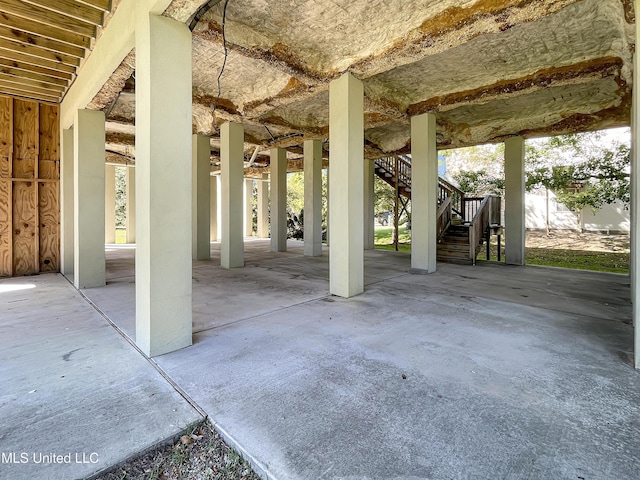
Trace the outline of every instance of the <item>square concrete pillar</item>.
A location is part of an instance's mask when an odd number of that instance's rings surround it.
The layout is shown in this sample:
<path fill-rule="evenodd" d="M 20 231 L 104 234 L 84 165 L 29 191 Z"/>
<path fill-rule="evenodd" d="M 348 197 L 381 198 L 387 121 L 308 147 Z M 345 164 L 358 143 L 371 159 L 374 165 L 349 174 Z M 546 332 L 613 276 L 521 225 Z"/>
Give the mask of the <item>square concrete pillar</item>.
<path fill-rule="evenodd" d="M 245 178 L 244 183 L 244 220 L 245 230 L 244 234 L 248 237 L 253 235 L 253 210 L 252 206 L 253 202 L 253 179 Z"/>
<path fill-rule="evenodd" d="M 434 114 L 426 113 L 411 118 L 411 205 L 412 212 L 411 233 L 411 269 L 417 272 L 423 272 L 432 273 L 436 271 L 437 243 L 436 219 L 437 211 L 437 204 L 438 166 L 436 136 L 436 119 Z"/>
<path fill-rule="evenodd" d="M 257 190 L 257 238 L 269 238 L 269 174 L 262 174 L 262 178 L 258 181 Z"/>
<path fill-rule="evenodd" d="M 505 263 L 513 265 L 525 265 L 525 240 L 526 236 L 525 225 L 525 175 L 524 171 L 525 149 L 524 139 L 520 137 L 510 137 L 505 142 L 504 166 L 505 178 Z"/>
<path fill-rule="evenodd" d="M 210 242 L 214 242 L 218 240 L 218 195 L 219 191 L 218 186 L 220 176 L 214 176 L 210 175 Z"/>
<path fill-rule="evenodd" d="M 287 189 L 287 180 L 286 173 L 287 168 L 286 151 L 281 148 L 272 148 L 270 152 L 271 194 L 271 250 L 274 252 L 285 252 L 287 247 L 286 245 L 287 237 L 287 218 L 286 211 Z"/>
<path fill-rule="evenodd" d="M 234 123 L 226 122 L 221 127 L 221 164 L 220 168 L 221 190 L 221 265 L 224 269 L 244 267 L 243 218 L 244 130 L 242 126 Z"/>
<path fill-rule="evenodd" d="M 126 243 L 136 243 L 136 224 L 135 183 L 135 167 L 130 166 L 126 168 Z"/>
<path fill-rule="evenodd" d="M 322 142 L 319 140 L 306 140 L 304 143 L 304 161 L 303 165 L 304 171 L 304 256 L 322 256 Z"/>
<path fill-rule="evenodd" d="M 375 173 L 374 160 L 365 159 L 364 164 L 364 211 L 363 215 L 364 229 L 364 249 L 369 250 L 374 249 L 375 241 L 375 225 L 374 221 L 375 209 L 375 196 L 374 179 Z"/>
<path fill-rule="evenodd" d="M 74 136 L 74 284 L 78 289 L 105 286 L 105 118 L 104 113 L 100 111 L 79 110 L 76 112 L 73 132 Z"/>
<path fill-rule="evenodd" d="M 116 225 L 116 220 L 115 216 L 116 208 L 116 167 L 112 165 L 105 165 L 105 244 L 111 244 L 115 243 Z"/>
<path fill-rule="evenodd" d="M 631 199 L 630 210 L 631 216 L 630 241 L 630 268 L 632 315 L 634 330 L 634 365 L 636 369 L 640 369 L 640 325 L 638 321 L 640 313 L 640 297 L 638 275 L 640 271 L 640 227 L 639 223 L 640 195 L 639 186 L 640 176 L 640 110 L 638 89 L 634 88 L 632 94 L 631 130 Z M 640 78 L 640 66 L 638 62 L 638 56 L 637 51 L 634 55 L 634 65 L 633 78 Z M 640 38 L 640 22 L 636 22 L 636 38 Z M 640 2 L 636 0 L 636 12 Z"/>
<path fill-rule="evenodd" d="M 331 247 L 330 252 L 330 293 L 347 298 L 364 292 L 364 243 L 363 239 L 364 185 L 364 136 L 363 83 L 348 72 L 330 83 L 330 148 L 331 174 L 329 178 Z"/>
<path fill-rule="evenodd" d="M 192 258 L 195 260 L 203 260 L 210 259 L 210 225 L 211 221 L 210 206 L 210 153 L 210 140 L 208 136 L 193 134 L 192 139 L 192 240 Z"/>
<path fill-rule="evenodd" d="M 60 240 L 61 260 L 60 265 L 62 274 L 69 277 L 73 274 L 74 268 L 74 136 L 73 129 L 63 129 L 61 132 L 61 169 L 60 176 L 61 180 L 60 185 Z"/>
<path fill-rule="evenodd" d="M 136 343 L 147 356 L 161 355 L 192 344 L 192 227 L 191 220 L 192 194 L 192 86 L 191 33 L 184 23 L 142 11 L 137 19 L 135 40 L 136 52 L 136 228 Z"/>

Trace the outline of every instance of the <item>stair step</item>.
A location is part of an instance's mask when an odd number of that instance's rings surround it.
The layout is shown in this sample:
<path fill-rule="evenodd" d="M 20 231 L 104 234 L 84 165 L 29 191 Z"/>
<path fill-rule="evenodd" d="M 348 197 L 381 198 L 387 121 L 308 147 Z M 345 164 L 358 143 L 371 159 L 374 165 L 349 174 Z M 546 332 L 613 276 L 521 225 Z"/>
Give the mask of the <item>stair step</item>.
<path fill-rule="evenodd" d="M 472 261 L 467 257 L 468 258 L 462 258 L 443 256 L 438 255 L 437 257 L 437 261 L 439 262 L 456 264 L 465 265 L 472 265 Z"/>
<path fill-rule="evenodd" d="M 445 245 L 441 244 L 437 244 L 437 250 L 438 254 L 446 252 L 451 253 L 462 253 L 468 256 L 470 250 L 469 245 L 459 244 L 449 244 Z"/>
<path fill-rule="evenodd" d="M 440 243 L 445 244 L 458 244 L 463 243 L 469 245 L 469 238 L 467 237 L 461 237 L 445 235 L 446 236 L 441 237 Z"/>

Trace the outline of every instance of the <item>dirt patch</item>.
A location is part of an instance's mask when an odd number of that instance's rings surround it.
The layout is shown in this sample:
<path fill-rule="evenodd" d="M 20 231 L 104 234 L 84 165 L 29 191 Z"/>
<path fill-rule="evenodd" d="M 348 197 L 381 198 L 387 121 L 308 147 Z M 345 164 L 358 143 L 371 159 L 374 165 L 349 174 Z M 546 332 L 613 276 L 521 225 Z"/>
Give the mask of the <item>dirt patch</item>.
<path fill-rule="evenodd" d="M 545 231 L 527 231 L 526 236 L 526 246 L 533 248 L 562 249 L 569 250 L 625 253 L 629 253 L 630 249 L 630 238 L 628 234 L 622 234 L 616 235 L 586 232 L 583 233 L 575 231 L 565 230 L 551 230 L 548 235 Z"/>
<path fill-rule="evenodd" d="M 254 473 L 248 463 L 236 452 L 226 444 L 214 429 L 210 422 L 205 422 L 189 429 L 185 433 L 176 443 L 160 447 L 144 454 L 91 480 L 146 480 L 150 479 L 167 480 L 207 479 L 224 480 L 259 480 L 258 476 Z"/>

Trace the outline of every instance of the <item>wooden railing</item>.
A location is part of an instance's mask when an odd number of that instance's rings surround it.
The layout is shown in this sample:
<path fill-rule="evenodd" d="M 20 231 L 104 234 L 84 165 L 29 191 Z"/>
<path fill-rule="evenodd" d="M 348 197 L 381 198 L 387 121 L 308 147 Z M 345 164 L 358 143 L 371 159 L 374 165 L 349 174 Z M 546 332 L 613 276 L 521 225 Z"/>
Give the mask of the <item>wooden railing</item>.
<path fill-rule="evenodd" d="M 473 264 L 475 266 L 477 250 L 481 241 L 485 236 L 491 225 L 499 224 L 500 220 L 501 197 L 490 195 L 481 199 L 470 222 L 469 229 L 469 254 Z"/>
<path fill-rule="evenodd" d="M 395 180 L 397 174 L 397 180 L 399 185 L 406 188 L 410 188 L 411 184 L 411 163 L 403 157 L 397 156 L 392 157 L 384 157 L 375 160 L 375 165 Z"/>
<path fill-rule="evenodd" d="M 450 195 L 444 199 L 438 208 L 437 213 L 437 239 L 439 240 L 444 234 L 447 230 L 451 223 L 452 219 L 452 203 Z"/>
<path fill-rule="evenodd" d="M 438 184 L 438 204 L 441 205 L 445 198 L 449 197 L 451 200 L 451 207 L 453 212 L 457 214 L 460 218 L 464 220 L 463 207 L 465 199 L 465 194 L 459 189 L 445 180 L 439 177 Z"/>

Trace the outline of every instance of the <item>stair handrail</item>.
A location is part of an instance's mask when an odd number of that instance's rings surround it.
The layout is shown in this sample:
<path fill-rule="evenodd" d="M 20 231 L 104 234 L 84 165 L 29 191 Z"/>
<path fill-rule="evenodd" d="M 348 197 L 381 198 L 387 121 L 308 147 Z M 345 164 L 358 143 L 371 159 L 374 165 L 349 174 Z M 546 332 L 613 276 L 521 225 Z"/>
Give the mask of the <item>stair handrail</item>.
<path fill-rule="evenodd" d="M 473 218 L 469 226 L 469 253 L 473 266 L 476 262 L 476 254 L 480 239 L 484 238 L 484 234 L 491 223 L 492 218 L 492 206 L 494 197 L 492 194 L 484 197 Z"/>
<path fill-rule="evenodd" d="M 465 193 L 461 190 L 445 180 L 441 177 L 438 177 L 438 193 L 440 202 L 444 201 L 444 197 L 452 197 L 452 210 L 464 221 L 464 208 Z"/>
<path fill-rule="evenodd" d="M 451 224 L 452 218 L 451 196 L 445 198 L 445 199 L 438 208 L 436 217 L 437 219 L 437 236 L 438 242 L 447 230 Z"/>

